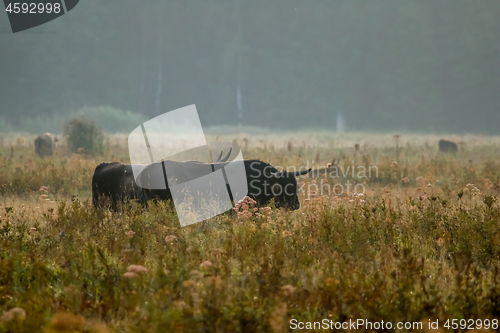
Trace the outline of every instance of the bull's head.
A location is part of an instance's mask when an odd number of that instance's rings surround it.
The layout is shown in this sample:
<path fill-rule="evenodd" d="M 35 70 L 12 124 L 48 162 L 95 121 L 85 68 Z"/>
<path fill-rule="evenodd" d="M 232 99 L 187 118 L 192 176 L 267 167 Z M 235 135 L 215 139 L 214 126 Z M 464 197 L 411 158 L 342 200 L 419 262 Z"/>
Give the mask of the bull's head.
<path fill-rule="evenodd" d="M 284 206 L 294 210 L 299 208 L 300 204 L 298 198 L 298 185 L 296 177 L 304 175 L 310 172 L 311 168 L 306 170 L 302 170 L 291 172 L 284 171 L 278 172 L 274 172 L 270 173 L 269 179 L 271 184 L 270 191 L 275 200 L 276 206 Z"/>
<path fill-rule="evenodd" d="M 333 158 L 332 163 L 328 163 L 326 167 L 314 170 L 310 169 L 291 172 L 282 171 L 270 173 L 274 180 L 271 190 L 275 196 L 276 202 L 283 203 L 293 209 L 298 209 L 300 206 L 298 198 L 298 185 L 296 179 L 296 177 L 305 175 L 309 173 L 311 177 L 319 177 L 320 175 L 327 174 L 339 166 L 336 164 L 341 160 Z M 281 189 L 283 193 L 279 193 Z"/>

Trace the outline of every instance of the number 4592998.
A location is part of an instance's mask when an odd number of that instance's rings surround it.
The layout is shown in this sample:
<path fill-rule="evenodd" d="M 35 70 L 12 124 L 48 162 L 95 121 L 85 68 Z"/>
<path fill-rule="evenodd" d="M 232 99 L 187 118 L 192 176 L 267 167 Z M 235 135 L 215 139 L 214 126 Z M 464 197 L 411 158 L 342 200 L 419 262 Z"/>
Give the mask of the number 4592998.
<path fill-rule="evenodd" d="M 475 319 L 460 319 L 462 320 L 455 319 L 451 320 L 451 324 L 449 318 L 444 325 L 445 328 L 450 329 L 458 329 L 459 327 L 462 329 L 490 329 L 488 328 L 497 329 L 499 326 L 499 320 L 497 319 L 490 320 L 488 319 L 480 320 L 482 319 L 473 320 Z"/>
<path fill-rule="evenodd" d="M 39 13 L 61 13 L 61 4 L 59 3 L 29 3 L 10 3 L 6 8 L 6 12 L 15 14 L 22 13 L 34 14 Z"/>

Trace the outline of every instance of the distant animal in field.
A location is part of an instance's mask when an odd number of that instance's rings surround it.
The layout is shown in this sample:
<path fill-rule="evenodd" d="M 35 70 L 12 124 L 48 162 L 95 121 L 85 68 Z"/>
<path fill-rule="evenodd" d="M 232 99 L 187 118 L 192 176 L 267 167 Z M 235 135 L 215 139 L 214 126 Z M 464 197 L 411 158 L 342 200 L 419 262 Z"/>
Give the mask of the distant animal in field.
<path fill-rule="evenodd" d="M 53 155 L 56 149 L 55 144 L 57 142 L 57 138 L 53 135 L 50 133 L 45 133 L 40 135 L 36 138 L 34 143 L 35 149 L 36 154 L 37 154 L 43 158 L 44 157 Z"/>
<path fill-rule="evenodd" d="M 133 166 L 115 162 L 113 163 L 102 163 L 96 167 L 92 181 L 92 199 L 95 207 L 103 207 L 102 204 L 106 197 L 110 199 L 112 209 L 117 211 L 118 203 L 134 200 L 146 206 L 149 200 L 158 201 L 172 200 L 172 195 L 167 182 L 165 182 L 166 189 L 151 189 L 138 186 L 133 174 Z M 297 176 L 309 173 L 311 169 L 292 172 L 279 171 L 267 163 L 257 160 L 245 160 L 231 163 L 243 163 L 246 173 L 248 193 L 243 193 L 256 201 L 259 206 L 269 204 L 273 198 L 276 207 L 284 207 L 294 210 L 299 208 Z M 180 183 L 190 179 L 194 173 L 197 178 L 227 166 L 229 163 L 220 158 L 214 164 L 192 161 L 185 162 L 165 161 L 145 166 L 137 179 L 142 184 L 148 184 L 160 170 L 174 170 Z M 228 191 L 230 187 L 226 184 Z M 241 197 L 241 193 L 237 196 Z"/>
<path fill-rule="evenodd" d="M 456 143 L 447 140 L 441 139 L 438 144 L 439 146 L 439 151 L 442 152 L 457 152 L 458 150 Z"/>

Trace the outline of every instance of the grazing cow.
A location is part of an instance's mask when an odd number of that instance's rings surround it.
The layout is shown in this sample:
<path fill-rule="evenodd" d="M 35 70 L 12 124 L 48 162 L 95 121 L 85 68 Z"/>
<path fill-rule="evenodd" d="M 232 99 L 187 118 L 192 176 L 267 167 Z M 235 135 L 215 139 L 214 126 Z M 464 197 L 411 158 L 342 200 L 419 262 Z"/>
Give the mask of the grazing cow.
<path fill-rule="evenodd" d="M 37 154 L 43 158 L 44 157 L 53 155 L 55 151 L 55 142 L 57 142 L 57 138 L 56 138 L 50 133 L 44 133 L 46 134 L 39 135 L 35 140 L 35 150 L 36 154 Z"/>
<path fill-rule="evenodd" d="M 149 200 L 159 200 L 164 201 L 173 199 L 167 182 L 165 182 L 166 189 L 149 189 L 138 186 L 133 175 L 133 166 L 115 162 L 113 163 L 103 163 L 96 167 L 92 181 L 92 195 L 93 203 L 96 207 L 100 206 L 102 197 L 109 197 L 112 209 L 116 211 L 118 202 L 129 200 L 136 200 L 145 206 Z M 287 207 L 294 210 L 299 208 L 297 176 L 307 174 L 311 169 L 293 172 L 280 172 L 269 164 L 256 160 L 238 161 L 244 164 L 248 191 L 247 195 L 256 201 L 258 205 L 267 205 L 273 198 L 277 207 Z M 166 161 L 149 165 L 144 167 L 138 179 L 141 184 L 147 184 L 152 177 L 165 167 L 166 170 L 175 170 L 176 182 L 181 183 L 191 179 L 194 175 L 200 177 L 225 166 L 230 163 L 219 157 L 218 162 L 212 164 L 193 161 L 183 162 Z"/>
<path fill-rule="evenodd" d="M 439 146 L 439 151 L 442 152 L 457 152 L 458 149 L 456 144 L 454 142 L 442 139 L 440 139 L 438 144 Z"/>

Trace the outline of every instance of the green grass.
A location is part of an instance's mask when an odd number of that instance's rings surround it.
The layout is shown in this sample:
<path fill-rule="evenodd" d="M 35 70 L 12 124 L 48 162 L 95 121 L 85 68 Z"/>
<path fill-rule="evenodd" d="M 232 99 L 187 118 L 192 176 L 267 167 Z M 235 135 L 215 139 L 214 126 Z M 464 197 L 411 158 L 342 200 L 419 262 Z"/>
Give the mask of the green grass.
<path fill-rule="evenodd" d="M 358 179 L 354 177 L 326 179 L 331 183 L 366 183 L 366 196 L 311 196 L 301 193 L 301 208 L 293 212 L 275 209 L 261 210 L 262 216 L 243 219 L 230 212 L 205 222 L 182 228 L 168 202 L 144 210 L 136 204 L 114 213 L 94 209 L 90 203 L 90 183 L 94 167 L 102 161 L 120 160 L 126 162 L 126 148 L 118 136 L 110 137 L 111 150 L 104 157 L 66 156 L 60 146 L 57 156 L 43 160 L 33 155 L 28 144 L 2 148 L 0 173 L 0 307 L 4 314 L 0 323 L 0 332 L 99 332 L 274 332 L 289 331 L 289 320 L 307 321 L 363 319 L 371 321 L 425 321 L 439 319 L 441 324 L 448 319 L 500 318 L 500 209 L 498 201 L 500 178 L 499 138 L 459 137 L 464 142 L 456 155 L 438 153 L 433 137 L 416 137 L 400 145 L 397 164 L 393 136 L 369 135 L 371 143 L 364 147 L 361 133 L 348 138 L 326 133 L 303 133 L 278 140 L 263 136 L 251 140 L 244 151 L 246 158 L 259 158 L 274 165 L 298 166 L 315 161 L 315 165 L 324 165 L 335 156 L 341 157 L 340 167 L 369 165 L 378 167 L 378 177 Z M 332 136 L 336 143 L 289 146 L 287 141 L 311 139 L 314 143 Z M 15 307 L 22 308 L 27 316 L 23 319 L 4 313 Z M 147 272 L 126 273 L 137 268 L 129 265 L 142 265 Z M 47 197 L 41 197 L 41 185 L 48 186 Z M 305 188 L 314 181 L 304 176 Z M 357 153 L 352 142 L 362 144 Z"/>

